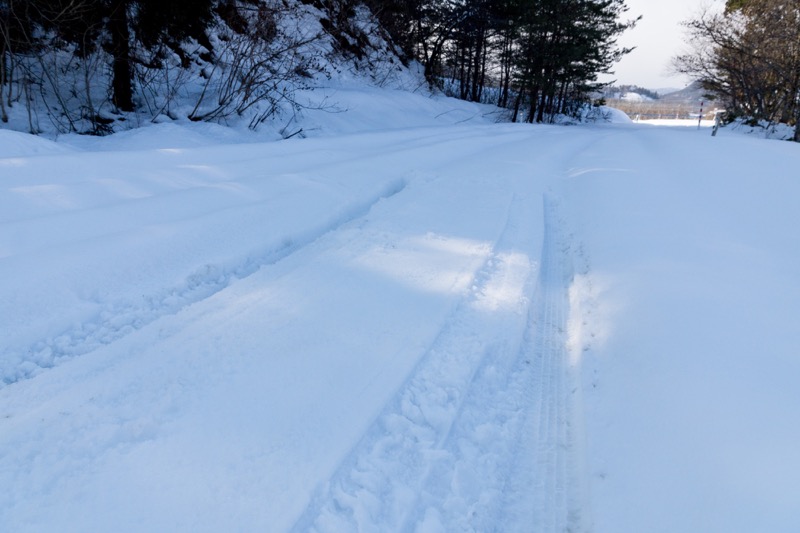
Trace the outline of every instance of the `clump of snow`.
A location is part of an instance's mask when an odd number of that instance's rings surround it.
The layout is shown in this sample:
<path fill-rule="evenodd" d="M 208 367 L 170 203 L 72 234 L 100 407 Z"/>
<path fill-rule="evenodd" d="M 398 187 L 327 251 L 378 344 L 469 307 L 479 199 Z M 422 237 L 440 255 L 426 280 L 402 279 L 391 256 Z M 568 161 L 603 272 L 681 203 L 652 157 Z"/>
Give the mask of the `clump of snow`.
<path fill-rule="evenodd" d="M 601 106 L 586 106 L 583 111 L 581 118 L 581 122 L 586 123 L 599 123 L 622 124 L 629 124 L 633 122 L 628 115 L 622 111 L 608 106 L 603 105 Z M 566 117 L 564 117 L 562 122 L 566 124 L 576 124 L 576 120 Z"/>
<path fill-rule="evenodd" d="M 653 101 L 653 98 L 634 92 L 627 92 L 621 96 L 620 99 L 627 102 L 644 102 Z"/>
<path fill-rule="evenodd" d="M 213 123 L 203 122 L 184 121 L 171 121 L 160 123 L 147 123 L 136 129 L 122 131 L 111 135 L 101 137 L 73 134 L 59 136 L 59 145 L 66 145 L 86 151 L 119 151 L 195 148 L 223 144 L 234 144 L 260 141 L 277 140 L 281 138 L 276 132 L 258 134 Z"/>
<path fill-rule="evenodd" d="M 744 120 L 737 120 L 723 127 L 722 131 L 762 137 L 767 139 L 784 140 L 788 140 L 793 139 L 795 127 L 780 123 L 776 124 L 763 121 L 756 125 L 747 124 Z"/>

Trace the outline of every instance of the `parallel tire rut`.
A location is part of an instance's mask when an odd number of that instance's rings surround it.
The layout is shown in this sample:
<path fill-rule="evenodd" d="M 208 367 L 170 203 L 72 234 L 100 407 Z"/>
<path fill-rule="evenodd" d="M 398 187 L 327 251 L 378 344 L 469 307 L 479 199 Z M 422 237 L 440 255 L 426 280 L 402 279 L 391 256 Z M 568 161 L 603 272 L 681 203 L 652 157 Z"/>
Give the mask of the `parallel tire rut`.
<path fill-rule="evenodd" d="M 164 316 L 176 313 L 183 308 L 211 297 L 237 280 L 246 278 L 265 266 L 273 265 L 299 251 L 326 234 L 333 232 L 351 222 L 365 216 L 376 203 L 400 193 L 407 185 L 402 181 L 396 181 L 379 195 L 343 211 L 337 218 L 282 243 L 270 243 L 261 250 L 254 250 L 248 257 L 242 257 L 236 264 L 225 266 L 208 264 L 188 276 L 182 284 L 171 287 L 164 287 L 156 293 L 145 295 L 136 302 L 96 302 L 104 307 L 95 319 L 78 325 L 51 338 L 42 340 L 22 350 L 28 353 L 16 354 L 13 349 L 2 359 L 20 362 L 15 369 L 0 369 L 0 388 L 31 377 L 68 359 L 85 354 L 116 341 Z"/>
<path fill-rule="evenodd" d="M 534 396 L 536 419 L 533 424 L 531 437 L 535 443 L 532 470 L 538 490 L 534 492 L 533 530 L 544 532 L 575 532 L 584 531 L 585 498 L 582 492 L 578 439 L 579 435 L 574 397 L 578 390 L 577 369 L 569 368 L 568 337 L 569 302 L 568 291 L 573 275 L 570 243 L 564 229 L 564 222 L 560 217 L 558 199 L 547 194 L 544 199 L 544 237 L 538 293 L 538 305 L 533 347 L 537 370 L 535 379 Z"/>
<path fill-rule="evenodd" d="M 477 311 L 480 295 L 499 278 L 512 275 L 513 261 L 499 252 L 504 237 L 519 231 L 513 219 L 522 202 L 513 201 L 506 228 L 495 246 L 495 251 L 476 278 L 472 295 L 464 300 L 394 399 L 386 407 L 296 523 L 293 531 L 490 531 L 585 532 L 585 501 L 581 489 L 574 411 L 577 378 L 568 365 L 567 328 L 569 309 L 568 288 L 572 278 L 571 252 L 555 198 L 549 196 L 544 199 L 544 235 L 538 281 L 532 264 L 525 266 L 526 278 L 518 281 L 520 293 L 533 296 L 512 313 L 486 315 Z"/>
<path fill-rule="evenodd" d="M 322 487 L 295 525 L 293 531 L 396 531 L 413 530 L 418 517 L 416 511 L 424 503 L 420 499 L 433 474 L 451 455 L 447 447 L 461 429 L 457 426 L 464 417 L 474 389 L 492 375 L 501 380 L 507 378 L 509 362 L 504 362 L 505 369 L 497 373 L 498 354 L 510 355 L 512 362 L 518 346 L 506 347 L 508 328 L 517 328 L 520 334 L 512 337 L 519 339 L 524 331 L 527 301 L 518 301 L 506 308 L 488 313 L 483 307 L 486 297 L 499 284 L 512 284 L 519 295 L 531 274 L 533 265 L 501 251 L 496 247 L 474 279 L 471 292 L 454 310 L 443 329 L 394 398 L 388 404 L 326 485 Z M 503 234 L 514 229 L 515 215 L 523 203 L 514 198 Z"/>

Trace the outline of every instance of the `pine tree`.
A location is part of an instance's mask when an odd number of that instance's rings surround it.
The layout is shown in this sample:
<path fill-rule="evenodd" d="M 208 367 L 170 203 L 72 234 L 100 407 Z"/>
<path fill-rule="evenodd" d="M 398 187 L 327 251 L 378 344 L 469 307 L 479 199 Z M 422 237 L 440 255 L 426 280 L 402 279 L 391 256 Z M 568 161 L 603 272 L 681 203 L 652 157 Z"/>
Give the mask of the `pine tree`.
<path fill-rule="evenodd" d="M 175 46 L 187 37 L 200 35 L 211 21 L 213 0 L 105 0 L 104 4 L 109 13 L 109 31 L 112 37 L 109 48 L 114 62 L 114 74 L 113 87 L 114 103 L 122 110 L 133 110 L 132 91 L 132 58 L 130 52 L 131 37 L 135 37 L 146 47 L 150 48 L 160 44 Z"/>
<path fill-rule="evenodd" d="M 121 112 L 134 110 L 133 91 L 133 69 L 136 59 L 131 50 L 137 42 L 148 49 L 162 44 L 173 46 L 190 36 L 199 36 L 212 20 L 213 0 L 24 0 L 35 7 L 40 16 L 35 20 L 46 29 L 58 33 L 64 40 L 76 44 L 78 55 L 85 55 L 93 52 L 100 45 L 110 54 L 112 77 L 111 84 L 112 102 Z M 52 13 L 73 12 L 75 3 L 81 5 L 81 16 L 65 18 L 53 17 Z"/>
<path fill-rule="evenodd" d="M 607 72 L 619 58 L 631 49 L 617 49 L 615 37 L 635 24 L 637 20 L 621 21 L 620 17 L 628 10 L 623 0 L 527 0 L 522 23 L 522 40 L 517 61 L 518 83 L 520 87 L 514 110 L 514 119 L 518 119 L 522 99 L 527 98 L 529 107 L 526 116 L 528 122 L 552 121 L 557 114 L 568 112 L 571 105 L 580 104 L 587 99 L 589 93 L 599 87 L 596 81 L 599 74 Z"/>

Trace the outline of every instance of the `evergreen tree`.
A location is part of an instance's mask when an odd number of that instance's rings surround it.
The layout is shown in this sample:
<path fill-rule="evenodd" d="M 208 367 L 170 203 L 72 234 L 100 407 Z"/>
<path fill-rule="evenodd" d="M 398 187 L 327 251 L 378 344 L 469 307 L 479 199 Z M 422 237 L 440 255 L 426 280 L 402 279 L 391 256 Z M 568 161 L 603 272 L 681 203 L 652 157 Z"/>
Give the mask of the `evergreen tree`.
<path fill-rule="evenodd" d="M 631 49 L 617 49 L 616 38 L 620 33 L 634 25 L 636 20 L 621 22 L 620 18 L 627 10 L 623 0 L 527 0 L 522 27 L 522 42 L 517 60 L 518 83 L 520 88 L 514 108 L 514 120 L 519 117 L 522 100 L 527 98 L 529 108 L 525 120 L 532 122 L 552 121 L 556 114 L 568 112 L 571 105 L 579 104 L 587 99 L 589 93 L 601 87 L 596 81 L 599 74 L 607 72 L 619 58 Z"/>
<path fill-rule="evenodd" d="M 369 0 L 378 14 L 390 12 L 392 17 L 380 17 L 392 30 L 393 37 L 423 63 L 428 80 L 435 86 L 443 76 L 455 81 L 460 98 L 481 101 L 488 81 L 500 88 L 496 103 L 506 106 L 510 104 L 512 90 L 516 92 L 513 105 L 515 119 L 522 116 L 529 121 L 551 120 L 556 114 L 565 112 L 571 103 L 586 101 L 589 92 L 596 88 L 598 74 L 607 72 L 616 61 L 630 50 L 616 48 L 616 37 L 636 21 L 621 22 L 620 17 L 628 10 L 622 0 Z M 527 104 L 527 110 L 522 109 L 523 102 Z"/>
<path fill-rule="evenodd" d="M 0 0 L 0 87 L 5 85 L 9 88 L 6 94 L 0 94 L 0 117 L 4 123 L 8 121 L 6 106 L 12 105 L 12 82 L 15 78 L 19 56 L 40 56 L 50 43 L 48 37 L 38 30 L 42 28 L 53 30 L 58 28 L 81 24 L 83 19 L 92 16 L 91 0 Z"/>
<path fill-rule="evenodd" d="M 133 93 L 133 67 L 135 62 L 140 60 L 132 53 L 132 46 L 137 42 L 149 49 L 162 44 L 173 46 L 191 35 L 199 37 L 212 18 L 214 0 L 26 0 L 37 7 L 42 16 L 36 20 L 46 29 L 56 32 L 65 40 L 76 45 L 79 54 L 90 54 L 100 45 L 111 55 L 112 84 L 112 102 L 121 112 L 134 110 Z M 82 16 L 65 19 L 52 17 L 47 14 L 68 11 L 79 1 L 82 5 Z"/>

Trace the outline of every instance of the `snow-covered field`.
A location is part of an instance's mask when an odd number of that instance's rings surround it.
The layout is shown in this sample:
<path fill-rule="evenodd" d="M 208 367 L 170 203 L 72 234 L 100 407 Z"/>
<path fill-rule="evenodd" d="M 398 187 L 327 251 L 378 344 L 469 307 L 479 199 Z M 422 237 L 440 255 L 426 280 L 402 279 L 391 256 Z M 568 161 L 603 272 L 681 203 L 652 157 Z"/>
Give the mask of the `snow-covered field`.
<path fill-rule="evenodd" d="M 698 118 L 690 119 L 676 119 L 654 119 L 640 120 L 634 121 L 638 124 L 657 126 L 679 127 L 710 128 L 715 124 L 713 120 L 705 120 L 698 121 Z"/>
<path fill-rule="evenodd" d="M 800 326 L 798 145 L 693 129 L 616 124 L 569 127 L 493 124 L 488 109 L 450 100 L 409 96 L 393 108 L 377 94 L 353 95 L 348 113 L 312 116 L 304 127 L 314 138 L 269 143 L 219 127 L 163 124 L 103 139 L 67 138 L 58 143 L 0 130 L 0 486 L 0 531 L 307 531 L 792 532 L 800 525 Z"/>

